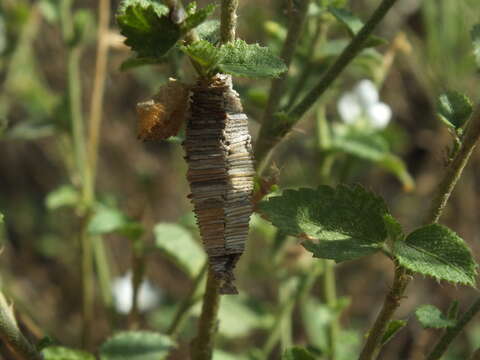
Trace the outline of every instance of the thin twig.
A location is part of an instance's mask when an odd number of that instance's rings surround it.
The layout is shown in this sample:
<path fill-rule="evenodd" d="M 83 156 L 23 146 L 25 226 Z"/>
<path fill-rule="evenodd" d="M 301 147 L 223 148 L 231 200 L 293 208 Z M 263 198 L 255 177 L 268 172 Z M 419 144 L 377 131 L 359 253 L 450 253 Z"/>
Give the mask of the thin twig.
<path fill-rule="evenodd" d="M 462 145 L 449 165 L 443 179 L 438 186 L 436 193 L 432 201 L 431 211 L 425 221 L 425 224 L 436 223 L 439 219 L 468 161 L 480 137 L 480 104 L 471 119 L 468 127 L 463 138 Z M 361 354 L 360 360 L 372 360 L 381 347 L 380 342 L 387 326 L 394 313 L 398 307 L 411 278 L 406 269 L 396 266 L 394 281 L 392 288 L 388 293 L 384 301 L 382 309 L 369 333 L 368 337 Z M 448 340 L 450 343 L 458 333 L 480 308 L 480 298 L 466 314 L 471 314 L 462 325 L 453 335 L 446 334 L 439 342 L 442 343 Z"/>
<path fill-rule="evenodd" d="M 218 320 L 217 320 L 220 303 L 219 283 L 211 269 L 208 274 L 206 289 L 203 301 L 202 311 L 200 316 L 197 336 L 192 343 L 192 360 L 212 360 L 215 336 L 218 325 Z"/>
<path fill-rule="evenodd" d="M 0 292 L 0 337 L 6 345 L 19 359 L 26 360 L 41 360 L 42 358 L 41 354 L 36 349 L 24 336 L 19 329 L 13 313 L 13 309 L 7 302 L 3 294 Z"/>
<path fill-rule="evenodd" d="M 376 27 L 385 16 L 397 0 L 382 0 L 382 2 L 362 28 L 343 51 L 338 58 L 329 68 L 322 77 L 316 86 L 295 106 L 284 116 L 273 116 L 272 121 L 263 123 L 257 143 L 255 158 L 260 168 L 262 162 L 266 160 L 270 151 L 279 143 L 290 130 L 305 114 L 312 106 L 326 91 L 342 72 L 364 48 L 364 45 Z"/>

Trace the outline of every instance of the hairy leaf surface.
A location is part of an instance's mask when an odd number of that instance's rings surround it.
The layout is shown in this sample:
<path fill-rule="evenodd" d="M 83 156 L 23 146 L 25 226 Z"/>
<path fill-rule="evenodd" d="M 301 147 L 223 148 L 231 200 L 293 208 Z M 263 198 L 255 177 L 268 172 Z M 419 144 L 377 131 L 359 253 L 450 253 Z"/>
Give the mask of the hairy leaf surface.
<path fill-rule="evenodd" d="M 470 117 L 473 111 L 473 106 L 471 100 L 465 95 L 456 91 L 449 91 L 440 96 L 438 100 L 438 115 L 441 121 L 445 123 L 449 127 L 456 130 L 462 127 Z"/>
<path fill-rule="evenodd" d="M 93 360 L 96 358 L 91 354 L 83 351 L 71 349 L 65 347 L 57 346 L 46 347 L 42 352 L 42 354 L 45 360 Z"/>
<path fill-rule="evenodd" d="M 473 286 L 475 285 L 476 265 L 469 249 L 463 240 L 455 233 L 447 227 L 437 224 L 432 224 L 420 228 L 409 234 L 404 241 L 398 241 L 394 243 L 393 250 L 394 255 L 400 264 L 409 270 L 441 280 Z"/>
<path fill-rule="evenodd" d="M 455 326 L 456 322 L 455 320 L 447 318 L 438 308 L 432 305 L 423 305 L 418 307 L 415 313 L 418 320 L 424 328 L 435 328 L 439 329 L 444 328 Z"/>
<path fill-rule="evenodd" d="M 118 333 L 106 341 L 100 348 L 100 360 L 160 360 L 165 359 L 170 351 L 176 344 L 167 336 L 157 333 L 146 331 L 127 331 Z"/>
<path fill-rule="evenodd" d="M 340 185 L 336 189 L 326 186 L 322 186 L 316 189 L 285 190 L 281 196 L 271 197 L 259 204 L 260 210 L 274 225 L 287 234 L 308 239 L 304 244 L 305 248 L 313 253 L 315 257 L 327 258 L 342 261 L 357 258 L 377 251 L 381 246 L 387 235 L 383 217 L 388 211 L 382 199 L 359 186 L 350 186 Z"/>

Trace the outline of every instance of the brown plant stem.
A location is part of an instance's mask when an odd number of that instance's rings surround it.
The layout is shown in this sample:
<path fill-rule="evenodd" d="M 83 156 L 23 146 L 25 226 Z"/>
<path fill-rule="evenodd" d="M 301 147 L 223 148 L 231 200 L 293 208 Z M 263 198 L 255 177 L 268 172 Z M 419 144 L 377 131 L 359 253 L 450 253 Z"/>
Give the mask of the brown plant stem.
<path fill-rule="evenodd" d="M 462 139 L 462 143 L 454 158 L 449 165 L 442 180 L 437 188 L 436 194 L 433 198 L 430 211 L 424 223 L 429 224 L 438 222 L 453 191 L 480 137 L 480 104 L 476 109 L 467 127 L 465 134 Z M 370 331 L 366 342 L 360 356 L 359 360 L 372 360 L 381 348 L 381 339 L 390 320 L 398 307 L 411 278 L 407 270 L 397 265 L 395 271 L 395 275 L 393 284 L 384 301 L 383 307 Z M 480 310 L 480 306 L 475 304 L 480 304 L 480 300 L 478 300 L 467 313 L 475 310 L 474 314 Z M 454 335 L 448 333 L 445 336 L 449 337 L 450 342 L 464 326 L 466 321 Z M 443 337 L 440 342 L 446 342 Z M 435 357 L 427 359 L 437 359 Z"/>
<path fill-rule="evenodd" d="M 217 317 L 220 304 L 219 283 L 214 274 L 211 270 L 209 270 L 207 279 L 206 290 L 204 295 L 201 315 L 199 321 L 198 332 L 197 336 L 192 343 L 192 360 L 208 360 L 212 359 L 216 330 L 217 332 L 218 322 Z"/>

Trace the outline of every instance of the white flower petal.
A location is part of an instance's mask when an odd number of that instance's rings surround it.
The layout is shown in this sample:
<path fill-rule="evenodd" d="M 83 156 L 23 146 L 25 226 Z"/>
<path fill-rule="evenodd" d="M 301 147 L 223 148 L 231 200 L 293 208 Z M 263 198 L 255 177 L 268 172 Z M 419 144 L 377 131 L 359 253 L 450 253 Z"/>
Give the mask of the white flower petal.
<path fill-rule="evenodd" d="M 371 126 L 377 129 L 382 129 L 386 127 L 390 121 L 392 116 L 392 110 L 387 104 L 383 103 L 377 103 L 367 108 L 367 115 L 370 121 Z"/>
<path fill-rule="evenodd" d="M 368 80 L 361 80 L 357 85 L 354 90 L 355 95 L 358 97 L 360 103 L 363 108 L 367 108 L 373 104 L 378 103 L 379 99 L 379 94 L 377 89 L 375 85 L 372 81 Z"/>
<path fill-rule="evenodd" d="M 337 104 L 337 108 L 341 118 L 345 123 L 350 124 L 354 123 L 360 115 L 362 111 L 361 106 L 357 97 L 354 93 L 350 92 L 345 92 L 340 98 Z"/>
<path fill-rule="evenodd" d="M 129 270 L 124 276 L 114 279 L 112 283 L 112 291 L 115 309 L 120 313 L 124 314 L 128 314 L 132 307 L 132 298 L 133 294 L 132 279 L 132 274 Z M 157 306 L 160 300 L 160 290 L 153 286 L 148 280 L 144 280 L 139 288 L 138 299 L 138 309 L 141 311 L 147 311 Z"/>
<path fill-rule="evenodd" d="M 128 314 L 132 306 L 132 297 L 133 291 L 131 283 L 131 273 L 127 273 L 125 276 L 119 277 L 113 280 L 112 285 L 112 290 L 114 301 L 114 306 L 118 312 L 124 314 Z"/>
<path fill-rule="evenodd" d="M 151 285 L 149 281 L 145 279 L 142 283 L 139 289 L 138 300 L 138 307 L 140 311 L 147 311 L 152 309 L 156 307 L 160 300 L 160 293 L 158 289 Z"/>

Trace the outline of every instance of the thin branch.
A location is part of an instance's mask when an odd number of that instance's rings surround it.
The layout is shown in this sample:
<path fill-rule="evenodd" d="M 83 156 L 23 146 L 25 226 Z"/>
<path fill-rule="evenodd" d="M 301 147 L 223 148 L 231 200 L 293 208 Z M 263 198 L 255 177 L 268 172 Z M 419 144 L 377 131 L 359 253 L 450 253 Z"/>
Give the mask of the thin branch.
<path fill-rule="evenodd" d="M 338 58 L 329 68 L 322 77 L 316 86 L 294 107 L 285 115 L 282 116 L 274 115 L 271 122 L 262 124 L 256 150 L 256 156 L 257 163 L 261 164 L 267 157 L 272 148 L 278 144 L 298 121 L 299 121 L 318 99 L 323 95 L 330 86 L 364 48 L 364 45 L 376 27 L 385 16 L 397 0 L 382 0 L 382 2 L 362 28 L 343 51 Z"/>
<path fill-rule="evenodd" d="M 463 170 L 466 166 L 480 136 L 480 106 L 478 106 L 469 123 L 468 129 L 462 140 L 462 145 L 449 167 L 442 182 L 440 183 L 437 194 L 434 199 L 426 223 L 434 223 L 438 221 L 450 197 L 455 186 L 461 175 Z"/>
<path fill-rule="evenodd" d="M 480 137 L 480 104 L 471 119 L 468 127 L 463 138 L 462 144 L 446 171 L 443 179 L 438 186 L 436 194 L 432 201 L 431 210 L 424 224 L 436 223 L 439 219 L 467 163 Z M 410 277 L 407 270 L 401 267 L 397 267 L 395 271 L 395 276 L 392 288 L 386 296 L 382 309 L 375 322 L 372 328 L 368 333 L 368 337 L 361 354 L 359 360 L 372 360 L 381 347 L 380 341 L 391 318 L 398 307 L 410 280 Z M 460 320 L 459 324 L 461 325 L 455 333 L 451 334 L 447 333 L 441 340 L 440 343 L 451 342 L 453 339 L 480 308 L 480 298 L 465 315 L 465 321 Z"/>

